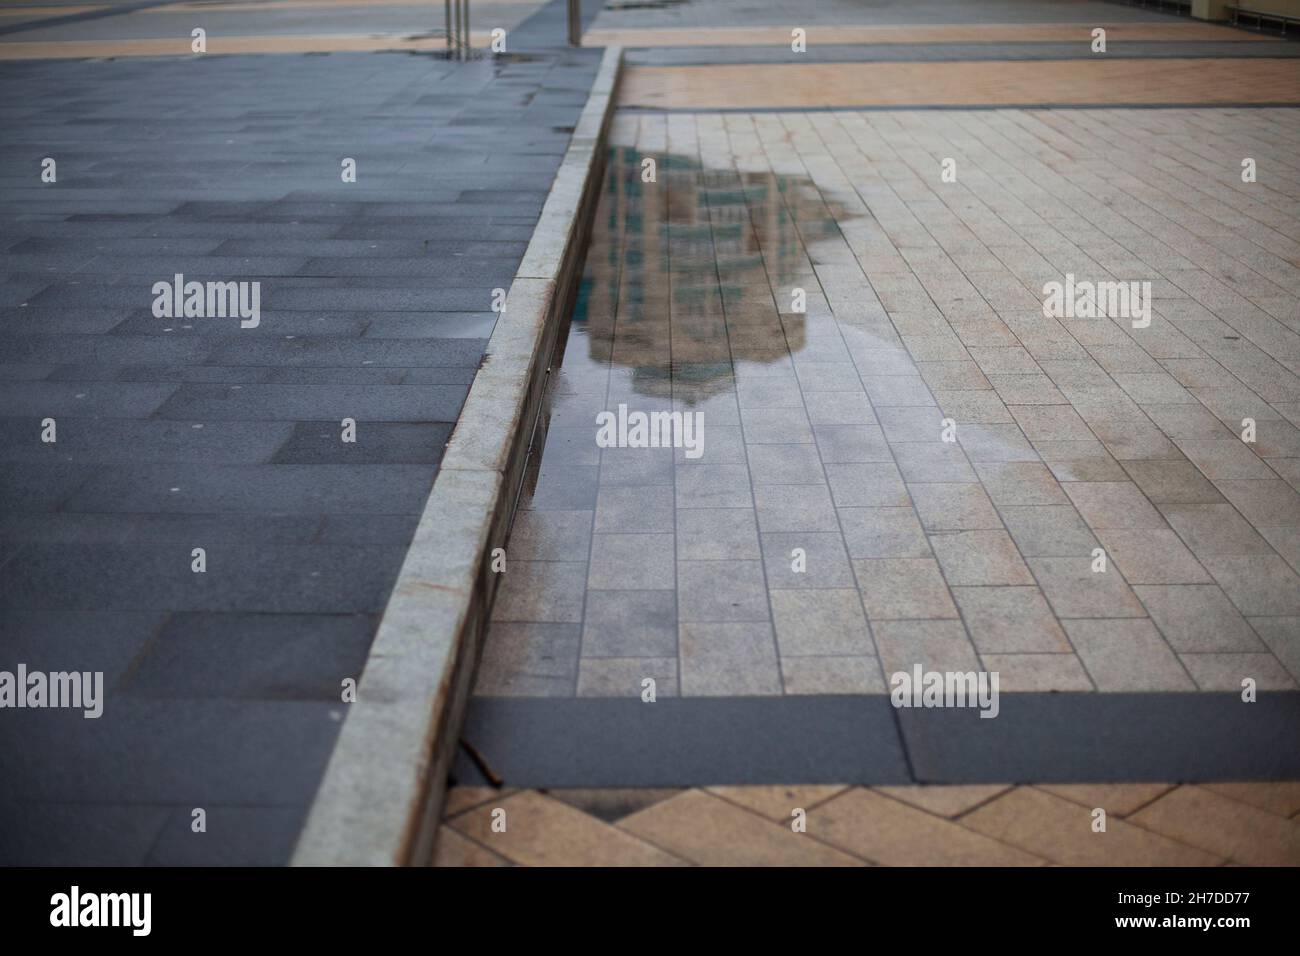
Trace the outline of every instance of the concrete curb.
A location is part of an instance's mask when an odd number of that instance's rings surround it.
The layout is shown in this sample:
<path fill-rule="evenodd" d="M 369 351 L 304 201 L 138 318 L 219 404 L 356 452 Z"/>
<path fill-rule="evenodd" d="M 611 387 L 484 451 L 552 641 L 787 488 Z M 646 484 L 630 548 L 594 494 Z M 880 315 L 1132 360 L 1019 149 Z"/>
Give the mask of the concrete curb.
<path fill-rule="evenodd" d="M 498 581 L 490 566 L 492 549 L 504 546 L 559 328 L 568 315 L 583 262 L 587 232 L 603 173 L 604 147 L 622 60 L 621 47 L 606 48 L 595 81 L 489 342 L 483 366 L 476 375 L 372 645 L 359 686 L 292 859 L 293 865 L 421 865 L 430 859 L 442 807 L 446 775 L 454 756 L 480 645 Z"/>

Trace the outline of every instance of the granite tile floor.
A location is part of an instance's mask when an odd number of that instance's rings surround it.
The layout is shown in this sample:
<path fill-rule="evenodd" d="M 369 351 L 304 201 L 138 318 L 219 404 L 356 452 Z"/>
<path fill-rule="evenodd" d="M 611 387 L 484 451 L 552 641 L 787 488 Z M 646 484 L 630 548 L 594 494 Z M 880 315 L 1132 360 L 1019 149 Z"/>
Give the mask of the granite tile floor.
<path fill-rule="evenodd" d="M 1192 785 L 1144 784 L 841 787 L 837 786 L 735 786 L 706 788 L 503 790 L 459 786 L 450 791 L 433 866 L 1028 866 L 1295 866 L 1300 860 L 1300 783 L 1281 782 Z M 1106 832 L 1092 829 L 1097 807 L 1106 811 Z M 504 813 L 505 832 L 492 825 Z M 804 832 L 793 829 L 800 810 Z"/>
<path fill-rule="evenodd" d="M 1003 691 L 1234 691 L 1249 677 L 1263 690 L 1294 689 L 1300 676 L 1300 321 L 1300 124 L 1293 109 L 1076 110 L 619 113 L 579 301 L 552 387 L 531 478 L 519 510 L 476 688 L 482 696 L 636 696 L 649 676 L 661 695 L 883 694 L 888 674 L 912 668 L 999 671 Z M 1084 280 L 1150 282 L 1151 321 L 1045 316 L 1045 283 Z M 680 448 L 598 447 L 597 414 L 626 412 L 699 414 L 703 454 Z M 1244 155 L 1265 172 L 1248 185 L 1240 177 Z M 955 159 L 956 182 L 941 178 L 943 159 Z"/>
<path fill-rule="evenodd" d="M 0 670 L 103 671 L 104 716 L 5 709 L 0 717 L 0 864 L 282 864 L 288 861 L 344 718 L 343 680 L 357 678 L 493 324 L 492 289 L 510 285 L 595 74 L 600 52 L 564 48 L 564 4 L 551 2 L 510 31 L 517 55 L 456 63 L 426 52 L 44 60 L 0 63 Z M 3 34 L 0 46 L 20 46 L 41 35 L 81 40 L 139 37 L 160 21 L 188 24 L 201 15 L 256 35 L 290 13 L 206 3 L 200 11 L 110 16 Z M 261 324 L 244 330 L 234 318 L 154 318 L 152 285 L 179 272 L 191 279 L 260 281 Z M 393 20 L 358 3 L 345 18 L 381 30 Z M 404 7 L 396 15 L 441 21 L 441 9 Z M 357 442 L 340 442 L 342 418 L 357 421 Z M 56 443 L 41 442 L 42 419 L 57 420 Z M 207 811 L 207 834 L 190 830 L 193 809 Z M 57 181 L 41 182 L 42 158 L 56 159 Z M 356 183 L 340 176 L 344 157 L 357 160 Z M 207 570 L 195 574 L 192 549 L 204 548 Z"/>

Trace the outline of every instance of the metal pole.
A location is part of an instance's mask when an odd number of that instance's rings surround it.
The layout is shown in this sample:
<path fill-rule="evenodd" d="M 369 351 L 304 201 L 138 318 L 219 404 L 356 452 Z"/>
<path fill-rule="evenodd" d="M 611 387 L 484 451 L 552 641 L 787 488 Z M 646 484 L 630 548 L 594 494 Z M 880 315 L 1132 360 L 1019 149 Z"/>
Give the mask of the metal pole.
<path fill-rule="evenodd" d="M 449 58 L 453 47 L 451 27 L 452 26 L 451 5 L 451 0 L 444 0 L 445 11 L 444 22 L 447 49 Z"/>
<path fill-rule="evenodd" d="M 581 25 L 580 6 L 581 0 L 568 0 L 567 6 L 568 12 L 568 33 L 569 45 L 576 47 L 581 45 Z"/>
<path fill-rule="evenodd" d="M 464 8 L 464 59 L 470 58 L 470 50 L 471 46 L 470 33 L 470 0 L 463 0 Z"/>

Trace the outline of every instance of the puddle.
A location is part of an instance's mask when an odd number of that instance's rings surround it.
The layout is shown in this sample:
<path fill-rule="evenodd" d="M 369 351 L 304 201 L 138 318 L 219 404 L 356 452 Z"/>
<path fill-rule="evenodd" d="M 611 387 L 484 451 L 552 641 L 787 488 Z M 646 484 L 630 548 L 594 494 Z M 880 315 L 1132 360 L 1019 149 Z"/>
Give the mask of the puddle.
<path fill-rule="evenodd" d="M 796 357 L 832 360 L 860 394 L 862 433 L 877 429 L 837 323 L 812 268 L 819 246 L 848 252 L 839 226 L 855 214 L 825 200 L 806 178 L 703 167 L 691 157 L 618 147 L 611 150 L 570 326 L 555 362 L 507 553 L 508 567 L 496 603 L 477 683 L 478 694 L 532 696 L 639 696 L 648 677 L 662 694 L 782 694 L 784 683 L 768 590 L 836 587 L 839 600 L 856 591 L 851 571 L 831 507 L 829 488 L 796 374 Z M 828 683 L 848 693 L 882 686 L 866 619 L 812 646 L 848 679 Z M 791 547 L 804 547 L 811 564 L 802 578 L 789 568 Z M 648 441 L 639 442 L 634 420 L 658 417 Z M 602 413 L 621 421 L 602 438 L 598 426 Z M 646 158 L 654 160 L 656 182 L 641 179 Z M 806 289 L 806 311 L 797 311 L 794 289 Z M 809 495 L 823 498 L 825 507 L 813 515 Z M 672 428 L 698 421 L 699 431 L 682 433 Z M 797 541 L 788 533 L 801 527 L 811 532 Z M 846 437 L 818 432 L 818 441 Z"/>

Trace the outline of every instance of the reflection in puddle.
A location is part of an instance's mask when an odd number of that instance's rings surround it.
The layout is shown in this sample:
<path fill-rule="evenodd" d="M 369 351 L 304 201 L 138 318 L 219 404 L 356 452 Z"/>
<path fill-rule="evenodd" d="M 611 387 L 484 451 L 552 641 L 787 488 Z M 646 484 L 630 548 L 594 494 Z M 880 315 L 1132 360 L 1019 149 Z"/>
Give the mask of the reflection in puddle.
<path fill-rule="evenodd" d="M 628 372 L 622 379 L 638 395 L 676 398 L 688 405 L 732 387 L 733 362 L 771 363 L 805 347 L 805 315 L 792 312 L 791 287 L 817 288 L 801 239 L 840 235 L 835 218 L 845 218 L 843 210 L 828 208 L 806 179 L 703 168 L 691 158 L 654 154 L 657 182 L 642 182 L 644 152 L 625 147 L 612 148 L 570 335 L 586 339 L 588 359 Z M 572 347 L 565 356 L 566 367 L 575 361 Z"/>

